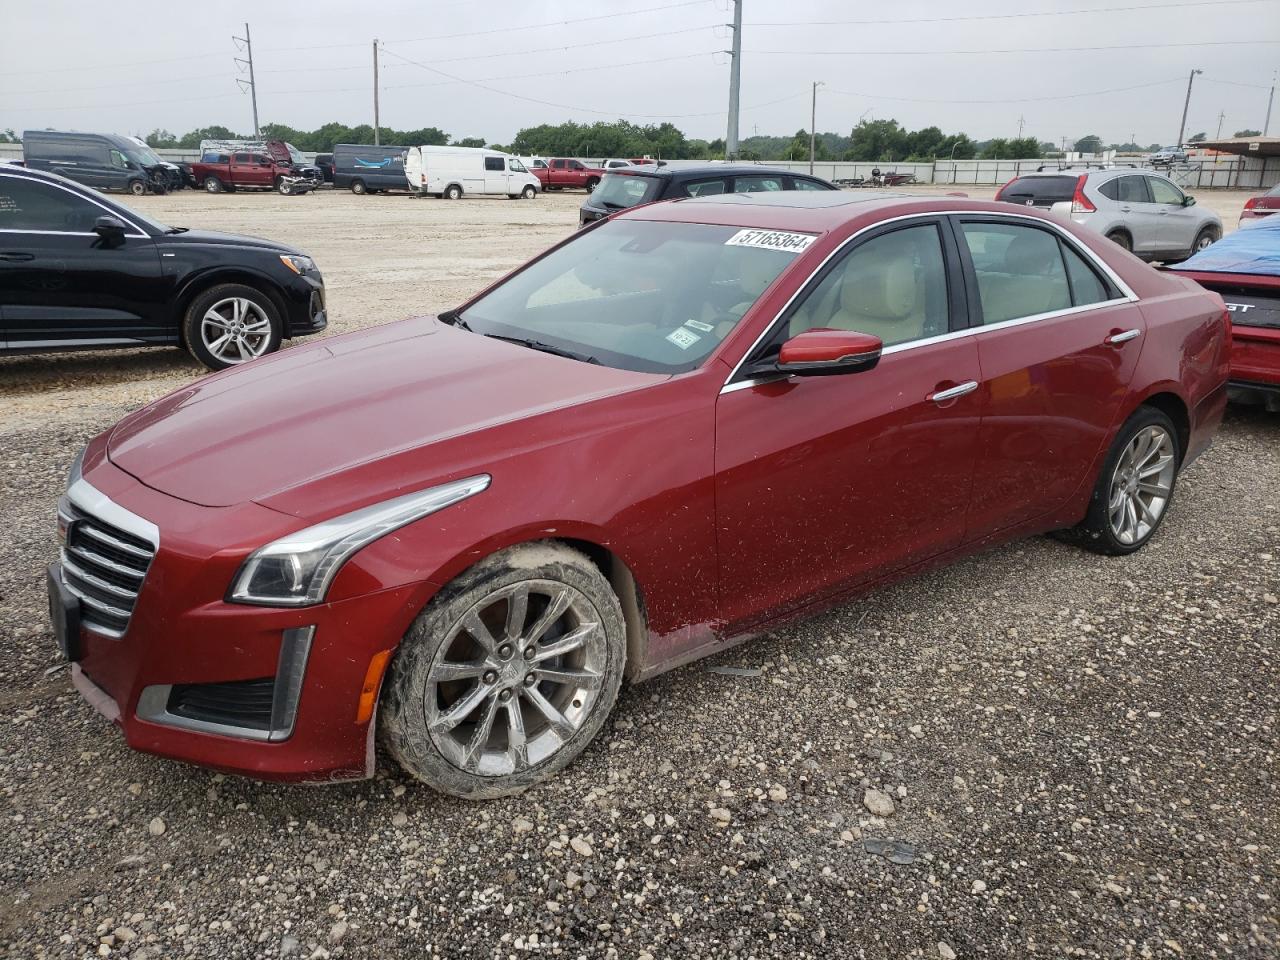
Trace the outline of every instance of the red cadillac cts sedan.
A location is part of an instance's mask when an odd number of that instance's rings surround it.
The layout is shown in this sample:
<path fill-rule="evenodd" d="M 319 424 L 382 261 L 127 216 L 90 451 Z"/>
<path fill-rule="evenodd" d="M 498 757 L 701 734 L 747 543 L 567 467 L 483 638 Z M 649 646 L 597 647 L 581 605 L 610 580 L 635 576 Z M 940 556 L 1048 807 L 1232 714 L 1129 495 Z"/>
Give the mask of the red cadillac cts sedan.
<path fill-rule="evenodd" d="M 410 773 L 448 794 L 486 798 L 518 791 L 563 769 L 603 727 L 623 679 L 640 680 L 871 588 L 1003 541 L 1053 530 L 1103 554 L 1128 554 L 1147 543 L 1168 510 L 1179 471 L 1207 448 L 1224 410 L 1230 331 L 1221 298 L 1186 280 L 1158 273 L 1105 239 L 1034 211 L 959 199 L 793 191 L 689 199 L 631 210 L 579 232 L 448 314 L 390 324 L 300 347 L 197 382 L 151 404 L 92 441 L 74 464 L 58 515 L 65 548 L 49 572 L 51 614 L 78 688 L 140 750 L 269 779 L 328 780 L 370 775 L 378 739 Z"/>

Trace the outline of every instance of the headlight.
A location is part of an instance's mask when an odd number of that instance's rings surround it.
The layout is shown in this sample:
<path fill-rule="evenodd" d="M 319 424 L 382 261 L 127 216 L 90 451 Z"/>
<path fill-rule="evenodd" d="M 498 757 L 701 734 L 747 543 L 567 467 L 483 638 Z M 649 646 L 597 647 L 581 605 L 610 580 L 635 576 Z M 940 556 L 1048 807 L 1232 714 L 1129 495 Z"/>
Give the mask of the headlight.
<path fill-rule="evenodd" d="M 279 256 L 283 264 L 295 273 L 300 275 L 307 272 L 316 270 L 315 263 L 310 257 L 299 255 L 293 255 L 283 254 Z"/>
<path fill-rule="evenodd" d="M 85 454 L 87 448 L 82 448 L 71 463 L 68 472 L 66 485 L 68 489 L 82 478 L 82 467 Z"/>
<path fill-rule="evenodd" d="M 271 606 L 304 606 L 322 602 L 338 570 L 355 552 L 388 533 L 481 492 L 487 488 L 491 479 L 488 475 L 481 475 L 426 489 L 334 518 L 284 537 L 257 550 L 242 565 L 227 595 L 228 601 Z"/>

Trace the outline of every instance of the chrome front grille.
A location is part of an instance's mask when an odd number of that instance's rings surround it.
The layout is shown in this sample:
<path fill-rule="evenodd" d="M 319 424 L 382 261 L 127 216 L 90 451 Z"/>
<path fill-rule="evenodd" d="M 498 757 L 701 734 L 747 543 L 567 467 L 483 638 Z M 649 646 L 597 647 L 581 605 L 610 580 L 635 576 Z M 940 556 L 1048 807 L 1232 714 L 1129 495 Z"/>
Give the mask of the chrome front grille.
<path fill-rule="evenodd" d="M 59 506 L 66 533 L 61 556 L 64 585 L 80 602 L 81 623 L 88 629 L 114 637 L 124 636 L 156 549 L 153 526 L 119 507 L 81 480 L 68 493 L 68 499 Z M 115 524 L 103 518 L 102 513 L 110 514 Z"/>

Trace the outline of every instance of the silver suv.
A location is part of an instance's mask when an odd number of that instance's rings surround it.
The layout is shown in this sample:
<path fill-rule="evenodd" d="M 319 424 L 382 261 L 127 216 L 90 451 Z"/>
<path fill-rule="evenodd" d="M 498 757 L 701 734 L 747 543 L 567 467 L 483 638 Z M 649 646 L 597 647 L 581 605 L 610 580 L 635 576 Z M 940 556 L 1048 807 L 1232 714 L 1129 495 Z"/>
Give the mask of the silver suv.
<path fill-rule="evenodd" d="M 995 195 L 998 200 L 1050 210 L 1100 233 L 1146 261 L 1181 261 L 1222 237 L 1222 222 L 1215 213 L 1195 206 L 1195 200 L 1164 175 L 1132 168 L 1102 170 L 1047 172 L 1023 175 L 1009 182 Z"/>

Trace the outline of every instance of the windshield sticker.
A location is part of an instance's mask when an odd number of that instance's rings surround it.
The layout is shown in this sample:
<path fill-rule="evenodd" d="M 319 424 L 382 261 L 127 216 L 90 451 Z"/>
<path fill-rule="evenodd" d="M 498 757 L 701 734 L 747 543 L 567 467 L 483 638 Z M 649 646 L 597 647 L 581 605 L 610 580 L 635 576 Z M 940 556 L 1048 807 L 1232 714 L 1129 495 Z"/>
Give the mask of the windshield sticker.
<path fill-rule="evenodd" d="M 793 253 L 802 252 L 816 239 L 815 235 L 754 229 L 743 229 L 727 240 L 725 245 L 747 246 Z"/>
<path fill-rule="evenodd" d="M 686 326 L 703 333 L 709 333 L 714 330 L 714 326 L 694 319 L 685 320 L 684 326 Z"/>
<path fill-rule="evenodd" d="M 701 336 L 683 328 L 678 328 L 667 335 L 665 339 L 683 350 L 687 350 L 701 340 Z"/>

